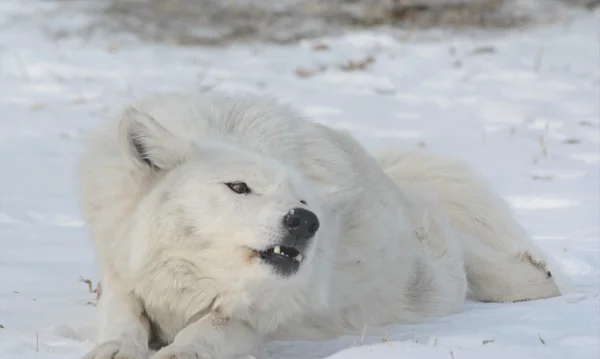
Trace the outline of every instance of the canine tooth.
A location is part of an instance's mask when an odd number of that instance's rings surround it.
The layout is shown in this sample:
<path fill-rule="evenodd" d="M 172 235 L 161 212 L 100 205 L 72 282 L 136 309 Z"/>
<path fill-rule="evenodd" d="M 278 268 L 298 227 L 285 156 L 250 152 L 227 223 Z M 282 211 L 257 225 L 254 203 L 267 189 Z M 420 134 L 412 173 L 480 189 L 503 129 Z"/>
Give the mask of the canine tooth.
<path fill-rule="evenodd" d="M 298 261 L 299 262 L 301 262 L 303 260 L 303 256 L 300 254 L 298 254 L 294 259 Z"/>
<path fill-rule="evenodd" d="M 281 254 L 281 248 L 278 246 L 274 247 L 274 250 L 273 250 L 275 254 Z"/>

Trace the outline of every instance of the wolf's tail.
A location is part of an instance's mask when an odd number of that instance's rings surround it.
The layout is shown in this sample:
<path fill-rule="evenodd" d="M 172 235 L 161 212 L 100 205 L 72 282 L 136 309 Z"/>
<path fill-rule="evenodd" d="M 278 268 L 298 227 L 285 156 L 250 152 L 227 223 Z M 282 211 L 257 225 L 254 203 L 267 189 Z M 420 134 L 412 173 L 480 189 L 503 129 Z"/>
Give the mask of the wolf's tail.
<path fill-rule="evenodd" d="M 471 295 L 475 300 L 495 302 L 507 302 L 545 298 L 557 296 L 569 289 L 570 285 L 557 266 L 553 264 L 533 242 L 522 226 L 517 222 L 510 208 L 502 199 L 494 195 L 481 179 L 476 176 L 465 166 L 449 159 L 398 151 L 375 154 L 376 159 L 391 179 L 399 185 L 408 184 L 412 187 L 417 187 L 436 196 L 441 203 L 451 222 L 452 227 L 458 232 L 463 241 L 465 267 Z"/>

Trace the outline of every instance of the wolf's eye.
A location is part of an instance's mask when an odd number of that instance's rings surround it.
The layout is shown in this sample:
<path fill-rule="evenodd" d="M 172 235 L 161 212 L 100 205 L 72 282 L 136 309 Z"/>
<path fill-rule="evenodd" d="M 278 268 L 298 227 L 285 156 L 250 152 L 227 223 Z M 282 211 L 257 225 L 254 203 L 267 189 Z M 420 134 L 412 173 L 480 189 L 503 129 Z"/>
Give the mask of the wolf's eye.
<path fill-rule="evenodd" d="M 247 194 L 251 192 L 250 188 L 248 187 L 246 183 L 242 182 L 232 182 L 230 183 L 226 183 L 227 186 L 233 191 L 239 194 Z"/>

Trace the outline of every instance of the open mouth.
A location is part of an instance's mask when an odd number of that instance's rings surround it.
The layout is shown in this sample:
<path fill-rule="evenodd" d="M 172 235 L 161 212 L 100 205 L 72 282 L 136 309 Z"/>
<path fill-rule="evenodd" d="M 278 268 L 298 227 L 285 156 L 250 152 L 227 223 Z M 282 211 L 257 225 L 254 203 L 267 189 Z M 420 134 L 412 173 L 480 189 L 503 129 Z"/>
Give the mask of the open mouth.
<path fill-rule="evenodd" d="M 259 251 L 261 258 L 265 259 L 269 258 L 273 256 L 279 256 L 284 257 L 288 259 L 296 261 L 299 263 L 304 259 L 301 253 L 297 250 L 295 248 L 283 246 L 275 246 L 275 247 L 268 249 L 264 251 Z"/>
<path fill-rule="evenodd" d="M 303 259 L 302 254 L 296 249 L 292 247 L 282 246 L 276 246 L 266 250 L 257 252 L 263 260 L 265 262 L 273 267 L 280 275 L 291 275 L 297 272 Z"/>

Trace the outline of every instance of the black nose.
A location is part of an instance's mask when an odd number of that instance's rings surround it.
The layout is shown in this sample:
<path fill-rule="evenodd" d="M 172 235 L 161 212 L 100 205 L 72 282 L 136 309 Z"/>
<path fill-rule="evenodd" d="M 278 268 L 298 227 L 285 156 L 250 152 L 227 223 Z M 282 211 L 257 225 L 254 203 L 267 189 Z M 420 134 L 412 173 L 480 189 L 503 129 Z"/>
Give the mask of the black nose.
<path fill-rule="evenodd" d="M 311 211 L 301 208 L 294 208 L 283 217 L 283 223 L 284 225 L 291 235 L 299 239 L 309 239 L 313 237 L 319 228 L 320 224 L 317 216 Z"/>

